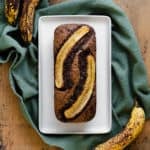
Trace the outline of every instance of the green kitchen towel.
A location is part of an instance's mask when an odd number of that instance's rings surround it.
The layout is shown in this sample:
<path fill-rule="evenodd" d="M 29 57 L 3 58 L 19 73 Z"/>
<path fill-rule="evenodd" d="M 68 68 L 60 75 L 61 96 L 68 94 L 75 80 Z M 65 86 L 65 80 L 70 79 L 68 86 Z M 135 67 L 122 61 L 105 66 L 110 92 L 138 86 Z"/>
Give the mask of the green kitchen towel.
<path fill-rule="evenodd" d="M 18 26 L 12 26 L 7 23 L 4 14 L 4 1 L 0 0 L 0 62 L 5 63 L 10 60 L 12 63 L 9 72 L 9 78 L 11 87 L 16 95 L 19 96 L 20 106 L 24 115 L 28 121 L 36 131 L 39 135 L 47 144 L 51 145 L 55 145 L 65 149 L 66 150 L 88 150 L 93 148 L 97 144 L 102 142 L 111 137 L 122 130 L 125 125 L 130 117 L 130 113 L 134 104 L 134 100 L 137 99 L 140 105 L 144 108 L 147 118 L 150 118 L 150 90 L 147 79 L 145 67 L 141 56 L 139 47 L 132 27 L 123 11 L 111 0 L 69 0 L 65 2 L 51 6 L 48 5 L 48 0 L 41 0 L 39 5 L 37 8 L 35 16 L 33 39 L 33 42 L 27 45 L 22 41 L 19 33 Z M 38 127 L 38 31 L 38 17 L 45 15 L 68 15 L 66 14 L 73 15 L 85 14 L 90 15 L 106 15 L 111 17 L 112 23 L 112 112 L 113 110 L 112 117 L 112 129 L 111 133 L 103 135 L 46 135 L 39 132 Z"/>

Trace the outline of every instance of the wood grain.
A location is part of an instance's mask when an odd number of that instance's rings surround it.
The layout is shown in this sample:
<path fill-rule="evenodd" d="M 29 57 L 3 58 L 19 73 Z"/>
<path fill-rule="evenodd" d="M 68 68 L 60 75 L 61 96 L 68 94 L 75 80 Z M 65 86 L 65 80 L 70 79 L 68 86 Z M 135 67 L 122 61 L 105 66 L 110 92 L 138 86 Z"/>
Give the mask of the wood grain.
<path fill-rule="evenodd" d="M 3 64 L 5 65 L 0 65 L 0 150 L 56 150 L 56 148 L 54 148 L 50 147 L 43 143 L 41 139 L 39 137 L 23 117 L 19 108 L 17 96 L 14 96 L 9 84 L 8 79 L 9 64 Z M 142 54 L 147 69 L 149 80 L 150 78 L 150 24 L 150 0 L 133 0 L 135 1 L 127 0 L 115 0 L 125 11 L 129 18 L 132 23 L 140 45 Z M 144 129 L 141 135 L 129 146 L 129 150 L 149 150 L 150 148 L 150 121 L 147 121 L 145 125 Z M 53 3 L 63 1 L 61 0 L 52 0 L 51 2 Z"/>

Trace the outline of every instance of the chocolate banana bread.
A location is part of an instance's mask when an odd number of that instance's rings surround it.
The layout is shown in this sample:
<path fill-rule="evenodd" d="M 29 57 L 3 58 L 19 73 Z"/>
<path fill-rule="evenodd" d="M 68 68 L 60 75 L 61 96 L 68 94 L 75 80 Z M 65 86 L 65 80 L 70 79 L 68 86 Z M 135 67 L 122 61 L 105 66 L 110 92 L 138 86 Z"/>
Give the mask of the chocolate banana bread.
<path fill-rule="evenodd" d="M 56 118 L 63 122 L 83 122 L 91 120 L 94 116 L 96 111 L 96 39 L 94 29 L 88 25 L 82 24 L 64 24 L 59 26 L 55 29 L 54 36 L 54 86 L 55 84 L 54 91 L 54 102 Z"/>

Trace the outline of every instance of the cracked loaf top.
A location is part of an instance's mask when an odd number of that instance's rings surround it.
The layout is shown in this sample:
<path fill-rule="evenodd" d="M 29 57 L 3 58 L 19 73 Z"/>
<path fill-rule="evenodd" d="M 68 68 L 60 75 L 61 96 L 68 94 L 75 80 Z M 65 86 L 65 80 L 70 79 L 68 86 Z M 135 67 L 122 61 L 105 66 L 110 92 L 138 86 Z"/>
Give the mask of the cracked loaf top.
<path fill-rule="evenodd" d="M 59 26 L 55 29 L 54 38 L 54 80 L 55 84 L 54 93 L 55 113 L 58 120 L 65 122 L 83 122 L 91 120 L 94 116 L 96 111 L 96 57 L 96 39 L 94 29 L 88 25 L 82 24 L 64 24 Z"/>

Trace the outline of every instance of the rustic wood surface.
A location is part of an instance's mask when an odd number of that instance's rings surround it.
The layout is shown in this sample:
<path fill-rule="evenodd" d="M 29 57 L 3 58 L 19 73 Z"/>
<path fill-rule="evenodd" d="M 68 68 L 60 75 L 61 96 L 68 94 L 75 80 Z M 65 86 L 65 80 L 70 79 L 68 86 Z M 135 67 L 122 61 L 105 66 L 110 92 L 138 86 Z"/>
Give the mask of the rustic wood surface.
<path fill-rule="evenodd" d="M 11 89 L 9 84 L 8 79 L 9 64 L 3 64 L 5 65 L 0 65 L 0 150 L 55 150 L 57 149 L 51 147 L 51 148 L 42 142 L 42 141 L 31 127 L 26 121 L 23 117 L 19 108 L 18 100 L 17 98 L 13 93 Z M 132 23 L 136 33 L 141 49 L 142 55 L 147 69 L 149 80 L 150 78 L 150 24 L 150 0 L 115 0 L 125 11 L 129 17 Z M 145 125 L 144 129 L 142 133 L 129 147 L 130 150 L 149 150 L 150 148 L 150 121 L 147 121 Z M 62 0 L 52 0 L 52 3 L 59 2 Z"/>

